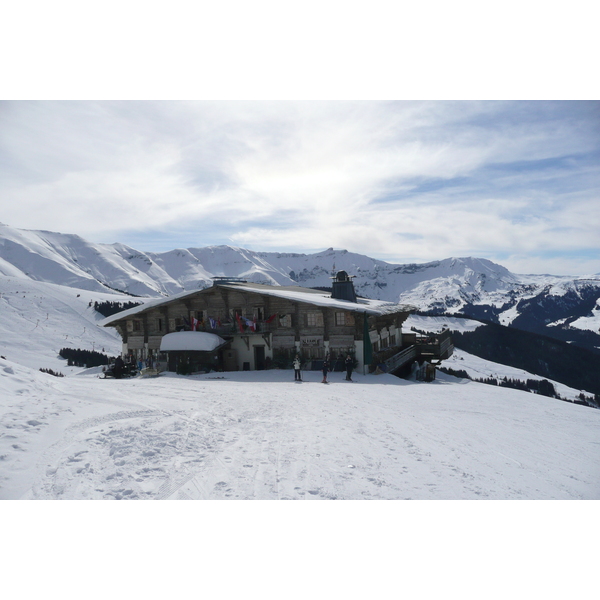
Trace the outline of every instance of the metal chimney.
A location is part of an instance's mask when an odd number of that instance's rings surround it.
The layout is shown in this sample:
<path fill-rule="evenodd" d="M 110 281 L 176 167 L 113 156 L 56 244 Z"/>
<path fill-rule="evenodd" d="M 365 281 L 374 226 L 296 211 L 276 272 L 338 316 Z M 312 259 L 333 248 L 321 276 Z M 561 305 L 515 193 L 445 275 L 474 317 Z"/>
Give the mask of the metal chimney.
<path fill-rule="evenodd" d="M 341 270 L 333 279 L 331 298 L 335 299 L 344 300 L 356 303 L 357 299 L 352 280 L 354 276 L 349 276 L 346 271 Z"/>

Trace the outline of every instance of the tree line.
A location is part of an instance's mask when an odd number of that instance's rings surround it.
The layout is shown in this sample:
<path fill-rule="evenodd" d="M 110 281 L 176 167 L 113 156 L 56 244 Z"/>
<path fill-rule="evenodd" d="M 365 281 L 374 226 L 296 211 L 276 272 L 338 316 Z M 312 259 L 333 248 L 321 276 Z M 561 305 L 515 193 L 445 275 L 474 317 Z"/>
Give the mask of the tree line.
<path fill-rule="evenodd" d="M 40 368 L 39 371 L 48 374 L 58 377 L 64 377 L 64 374 L 60 372 L 56 372 L 51 369 L 47 368 Z"/>
<path fill-rule="evenodd" d="M 521 330 L 488 323 L 472 331 L 462 332 L 452 330 L 452 339 L 455 347 L 490 361 L 521 369 L 544 378 L 552 379 L 575 389 L 585 389 L 596 395 L 600 394 L 600 370 L 598 369 L 599 353 L 545 336 Z"/>
<path fill-rule="evenodd" d="M 109 356 L 99 352 L 79 349 L 67 348 L 62 348 L 59 352 L 59 356 L 68 360 L 68 366 L 73 366 L 89 368 L 109 364 Z"/>
<path fill-rule="evenodd" d="M 108 317 L 119 312 L 132 308 L 141 304 L 142 303 L 129 301 L 128 302 L 110 301 L 99 302 L 95 301 L 93 306 L 95 310 L 101 314 L 105 317 Z"/>

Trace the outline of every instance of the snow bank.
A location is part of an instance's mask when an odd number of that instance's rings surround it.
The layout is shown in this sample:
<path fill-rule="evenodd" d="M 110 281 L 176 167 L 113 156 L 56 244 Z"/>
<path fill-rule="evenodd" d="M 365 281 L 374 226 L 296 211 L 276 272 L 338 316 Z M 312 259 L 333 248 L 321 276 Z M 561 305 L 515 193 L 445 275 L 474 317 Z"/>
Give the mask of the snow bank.
<path fill-rule="evenodd" d="M 219 335 L 204 332 L 181 331 L 167 334 L 161 339 L 160 352 L 179 351 L 212 351 L 226 342 Z"/>

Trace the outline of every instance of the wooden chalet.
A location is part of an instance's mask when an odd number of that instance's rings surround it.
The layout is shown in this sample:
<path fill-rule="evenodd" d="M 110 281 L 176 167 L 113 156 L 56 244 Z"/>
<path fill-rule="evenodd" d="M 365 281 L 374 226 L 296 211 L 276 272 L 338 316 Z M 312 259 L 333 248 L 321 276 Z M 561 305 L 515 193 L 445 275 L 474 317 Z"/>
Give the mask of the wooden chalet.
<path fill-rule="evenodd" d="M 116 328 L 123 339 L 123 354 L 137 360 L 159 361 L 164 369 L 192 372 L 213 369 L 228 371 L 243 370 L 258 370 L 275 367 L 290 368 L 294 355 L 300 354 L 305 369 L 318 369 L 327 354 L 333 367 L 341 369 L 348 353 L 355 358 L 358 370 L 363 372 L 379 363 L 379 353 L 395 355 L 406 346 L 401 326 L 414 307 L 382 301 L 357 298 L 351 278 L 345 271 L 340 271 L 334 279 L 331 292 L 296 286 L 274 286 L 252 283 L 236 278 L 214 278 L 212 287 L 179 294 L 165 299 L 153 300 L 105 319 L 101 325 Z M 194 334 L 187 345 L 179 339 L 176 354 L 166 349 L 166 335 L 184 330 Z M 218 335 L 223 344 L 202 352 L 197 333 Z M 391 372 L 403 367 L 405 362 L 399 367 L 395 365 Z"/>

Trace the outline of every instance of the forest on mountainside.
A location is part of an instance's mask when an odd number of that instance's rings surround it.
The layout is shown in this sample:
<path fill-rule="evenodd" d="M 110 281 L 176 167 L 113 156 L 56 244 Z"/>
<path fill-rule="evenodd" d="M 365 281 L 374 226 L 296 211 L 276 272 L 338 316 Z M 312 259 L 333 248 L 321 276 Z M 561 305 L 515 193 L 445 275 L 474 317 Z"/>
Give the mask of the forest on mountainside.
<path fill-rule="evenodd" d="M 488 323 L 472 331 L 462 332 L 453 330 L 452 337 L 455 347 L 490 361 L 521 369 L 542 377 L 554 380 L 576 389 L 585 390 L 594 394 L 600 394 L 600 351 L 590 350 L 552 338 L 510 327 Z"/>

